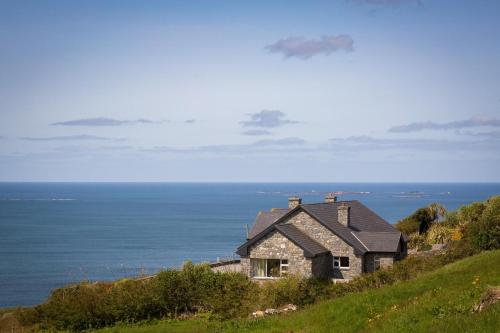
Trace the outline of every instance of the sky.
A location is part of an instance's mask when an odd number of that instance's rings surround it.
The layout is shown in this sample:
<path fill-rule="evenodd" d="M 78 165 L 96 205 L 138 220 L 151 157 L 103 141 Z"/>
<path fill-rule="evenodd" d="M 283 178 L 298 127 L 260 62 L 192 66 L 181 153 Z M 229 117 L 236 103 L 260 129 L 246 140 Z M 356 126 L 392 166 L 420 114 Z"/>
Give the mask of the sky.
<path fill-rule="evenodd" d="M 389 0 L 287 1 L 183 1 L 0 1 L 0 181 L 164 181 L 189 182 L 500 182 L 500 1 Z"/>

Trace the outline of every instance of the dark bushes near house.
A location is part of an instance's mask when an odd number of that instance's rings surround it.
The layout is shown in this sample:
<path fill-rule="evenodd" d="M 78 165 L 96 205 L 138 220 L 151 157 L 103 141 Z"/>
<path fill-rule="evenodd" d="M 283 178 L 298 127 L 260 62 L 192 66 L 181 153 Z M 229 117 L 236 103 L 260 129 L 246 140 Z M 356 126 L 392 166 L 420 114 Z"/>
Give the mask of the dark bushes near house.
<path fill-rule="evenodd" d="M 201 311 L 208 312 L 213 316 L 221 319 L 245 316 L 252 310 L 252 305 L 256 304 L 257 286 L 246 277 L 237 273 L 213 273 L 208 265 L 194 265 L 188 261 L 181 270 L 167 270 L 160 273 L 154 278 L 143 280 L 121 280 L 114 283 L 83 283 L 58 289 L 53 292 L 45 303 L 30 309 L 24 309 L 18 312 L 19 319 L 24 326 L 37 324 L 43 328 L 78 331 L 92 329 L 112 325 L 119 322 L 131 323 L 144 320 L 168 317 L 175 317 L 181 314 L 188 314 Z"/>

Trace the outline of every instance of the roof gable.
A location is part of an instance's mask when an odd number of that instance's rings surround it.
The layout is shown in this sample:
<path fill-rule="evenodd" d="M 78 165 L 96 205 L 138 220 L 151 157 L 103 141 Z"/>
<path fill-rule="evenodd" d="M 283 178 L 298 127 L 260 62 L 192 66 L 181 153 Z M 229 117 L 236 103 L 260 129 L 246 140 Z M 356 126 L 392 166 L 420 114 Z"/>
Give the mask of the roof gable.
<path fill-rule="evenodd" d="M 257 243 L 266 236 L 274 232 L 278 232 L 299 247 L 304 251 L 304 256 L 309 258 L 314 257 L 321 254 L 330 252 L 324 247 L 294 226 L 287 224 L 273 224 L 264 231 L 266 232 L 261 232 L 259 235 L 249 240 L 244 244 L 238 248 L 237 253 L 241 256 L 248 256 L 248 248 Z"/>

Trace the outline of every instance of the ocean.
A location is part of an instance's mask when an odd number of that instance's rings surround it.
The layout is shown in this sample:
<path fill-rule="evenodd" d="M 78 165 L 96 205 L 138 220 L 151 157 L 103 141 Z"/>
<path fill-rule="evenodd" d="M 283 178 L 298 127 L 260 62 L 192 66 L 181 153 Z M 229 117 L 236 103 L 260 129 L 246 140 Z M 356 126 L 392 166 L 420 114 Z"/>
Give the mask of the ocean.
<path fill-rule="evenodd" d="M 236 249 L 245 239 L 245 223 L 251 226 L 258 211 L 287 206 L 287 197 L 294 194 L 302 197 L 304 203 L 322 202 L 326 192 L 338 192 L 339 200 L 358 199 L 393 224 L 420 207 L 436 201 L 451 210 L 468 203 L 485 199 L 500 192 L 500 184 L 467 184 L 445 183 L 436 184 L 324 183 L 313 184 L 255 183 L 0 183 L 0 307 L 33 305 L 42 302 L 52 290 L 65 284 L 85 280 L 109 280 L 142 274 L 151 274 L 163 268 L 180 266 L 185 261 L 202 262 L 231 257 Z"/>

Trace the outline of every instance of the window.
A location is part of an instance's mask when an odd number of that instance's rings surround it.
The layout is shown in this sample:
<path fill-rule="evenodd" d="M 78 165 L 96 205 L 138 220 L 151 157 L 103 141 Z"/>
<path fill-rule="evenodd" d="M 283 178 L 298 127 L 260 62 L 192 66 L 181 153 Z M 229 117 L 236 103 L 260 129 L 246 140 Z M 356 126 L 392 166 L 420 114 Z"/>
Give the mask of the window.
<path fill-rule="evenodd" d="M 375 271 L 379 269 L 380 269 L 380 257 L 377 255 L 375 255 L 374 258 L 374 269 Z"/>
<path fill-rule="evenodd" d="M 284 276 L 288 273 L 288 269 L 289 265 L 287 259 L 255 259 L 251 258 L 251 264 L 252 276 L 259 278 L 276 278 Z"/>
<path fill-rule="evenodd" d="M 334 268 L 347 269 L 349 269 L 349 257 L 333 257 L 333 264 Z"/>
<path fill-rule="evenodd" d="M 280 264 L 281 276 L 287 275 L 288 273 L 288 260 L 284 259 L 282 259 Z"/>

